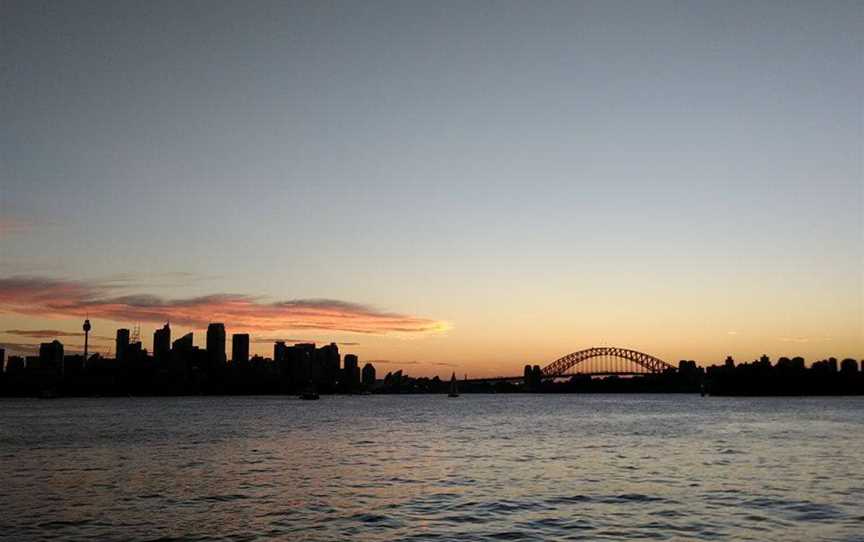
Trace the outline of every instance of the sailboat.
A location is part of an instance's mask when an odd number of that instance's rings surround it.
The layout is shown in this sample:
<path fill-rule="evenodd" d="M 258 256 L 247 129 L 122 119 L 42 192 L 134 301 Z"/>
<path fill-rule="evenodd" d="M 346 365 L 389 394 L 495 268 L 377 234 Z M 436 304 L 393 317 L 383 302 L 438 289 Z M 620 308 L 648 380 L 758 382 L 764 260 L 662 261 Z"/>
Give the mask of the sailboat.
<path fill-rule="evenodd" d="M 458 388 L 456 379 L 455 372 L 451 375 L 450 388 L 448 395 L 448 397 L 452 398 L 459 397 Z"/>

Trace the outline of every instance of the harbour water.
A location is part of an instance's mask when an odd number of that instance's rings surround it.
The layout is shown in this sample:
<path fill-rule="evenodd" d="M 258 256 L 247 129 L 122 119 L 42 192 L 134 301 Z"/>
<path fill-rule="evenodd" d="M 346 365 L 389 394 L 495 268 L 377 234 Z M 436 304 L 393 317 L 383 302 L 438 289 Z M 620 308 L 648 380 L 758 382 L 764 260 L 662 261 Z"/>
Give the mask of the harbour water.
<path fill-rule="evenodd" d="M 687 395 L 463 395 L 455 400 L 443 396 L 325 396 L 318 402 L 279 397 L 114 398 L 0 401 L 0 538 L 11 540 L 46 539 L 81 540 L 264 540 L 623 540 L 864 540 L 864 398 L 703 398 Z"/>

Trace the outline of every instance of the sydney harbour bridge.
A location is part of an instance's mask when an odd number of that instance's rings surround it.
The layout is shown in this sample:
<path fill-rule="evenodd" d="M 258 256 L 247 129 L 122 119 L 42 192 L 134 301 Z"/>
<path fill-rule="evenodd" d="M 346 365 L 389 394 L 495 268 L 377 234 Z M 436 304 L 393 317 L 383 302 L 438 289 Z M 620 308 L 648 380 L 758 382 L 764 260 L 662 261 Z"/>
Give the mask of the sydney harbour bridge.
<path fill-rule="evenodd" d="M 667 372 L 677 370 L 674 366 L 654 356 L 634 350 L 616 347 L 594 347 L 574 352 L 559 358 L 541 369 L 541 378 L 545 380 L 579 375 L 596 376 L 634 376 Z M 520 381 L 524 379 L 524 375 L 481 378 L 468 378 L 467 382 L 514 381 Z"/>

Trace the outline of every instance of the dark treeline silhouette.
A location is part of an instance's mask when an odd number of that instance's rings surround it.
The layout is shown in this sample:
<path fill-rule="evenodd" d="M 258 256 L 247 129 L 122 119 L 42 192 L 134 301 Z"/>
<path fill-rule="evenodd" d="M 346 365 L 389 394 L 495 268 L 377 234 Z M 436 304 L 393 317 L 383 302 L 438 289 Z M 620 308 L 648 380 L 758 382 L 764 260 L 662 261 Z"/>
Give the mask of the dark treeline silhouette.
<path fill-rule="evenodd" d="M 692 360 L 681 360 L 677 369 L 634 376 L 596 376 L 577 374 L 564 378 L 544 379 L 540 365 L 526 365 L 521 379 L 475 379 L 460 381 L 459 390 L 463 393 L 699 393 L 718 396 L 729 395 L 769 396 L 774 395 L 864 395 L 864 373 L 856 360 L 847 358 L 841 362 L 834 358 L 816 362 L 807 368 L 803 358 L 781 358 L 773 366 L 766 355 L 758 360 L 738 365 L 729 357 L 724 364 L 701 368 Z M 398 371 L 387 376 L 376 391 L 380 393 L 446 393 L 449 388 L 448 382 L 437 378 L 411 378 Z"/>
<path fill-rule="evenodd" d="M 342 357 L 335 343 L 319 347 L 311 343 L 287 344 L 281 341 L 273 343 L 273 358 L 249 355 L 249 334 L 233 334 L 231 359 L 226 356 L 226 330 L 222 323 L 209 324 L 206 334 L 206 349 L 194 346 L 191 332 L 171 342 L 171 327 L 167 324 L 154 332 L 152 355 L 128 329 L 117 329 L 114 358 L 87 355 L 90 321 L 84 323 L 85 355 L 64 355 L 64 345 L 57 340 L 41 344 L 38 355 L 6 357 L 0 348 L 0 396 L 95 396 L 229 394 L 368 393 L 398 394 L 407 393 L 448 393 L 451 384 L 437 377 L 414 378 L 397 371 L 378 381 L 374 365 L 367 363 L 361 368 L 357 356 L 348 354 Z M 577 374 L 567 377 L 547 378 L 539 365 L 525 365 L 522 378 L 461 380 L 458 387 L 462 393 L 697 393 L 717 395 L 864 395 L 864 371 L 857 360 L 829 358 L 807 367 L 803 358 L 781 358 L 773 365 L 766 355 L 751 363 L 736 364 L 730 356 L 723 364 L 702 368 L 691 360 L 682 360 L 677 367 L 649 374 L 596 376 Z"/>
<path fill-rule="evenodd" d="M 802 357 L 787 358 L 782 356 L 773 366 L 767 355 L 760 358 L 750 363 L 736 364 L 732 358 L 728 357 L 723 365 L 709 367 L 706 372 L 705 383 L 708 393 L 715 395 L 857 395 L 864 394 L 864 376 L 857 360 L 848 358 L 839 363 L 835 357 L 813 363 L 809 368 Z"/>

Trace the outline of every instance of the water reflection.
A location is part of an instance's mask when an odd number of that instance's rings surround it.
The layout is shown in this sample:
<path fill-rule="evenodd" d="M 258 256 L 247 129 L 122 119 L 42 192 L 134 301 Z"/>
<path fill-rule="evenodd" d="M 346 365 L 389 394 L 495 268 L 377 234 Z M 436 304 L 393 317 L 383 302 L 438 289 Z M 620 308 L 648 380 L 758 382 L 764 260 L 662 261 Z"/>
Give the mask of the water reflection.
<path fill-rule="evenodd" d="M 454 402 L 442 397 L 331 397 L 315 403 L 281 398 L 231 398 L 11 400 L 0 401 L 0 471 L 5 487 L 0 499 L 2 531 L 13 539 L 56 536 L 71 539 L 151 539 L 161 537 L 251 539 L 265 537 L 383 540 L 408 538 L 511 539 L 583 538 L 587 539 L 660 538 L 767 540 L 784 538 L 851 539 L 860 535 L 864 474 L 857 457 L 864 434 L 861 398 L 721 399 L 669 396 L 465 396 Z"/>

